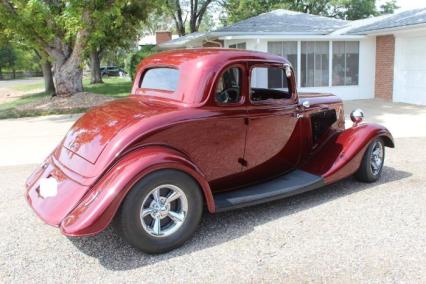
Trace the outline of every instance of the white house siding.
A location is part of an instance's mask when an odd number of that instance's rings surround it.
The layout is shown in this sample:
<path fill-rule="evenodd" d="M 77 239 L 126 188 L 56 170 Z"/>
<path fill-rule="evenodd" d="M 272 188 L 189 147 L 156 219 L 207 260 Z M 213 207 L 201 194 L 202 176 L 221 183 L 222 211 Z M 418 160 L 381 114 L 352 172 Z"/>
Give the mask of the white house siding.
<path fill-rule="evenodd" d="M 395 56 L 394 81 L 393 100 L 397 102 L 402 102 L 416 104 L 426 105 L 426 30 L 420 30 L 410 33 L 395 33 Z"/>
<path fill-rule="evenodd" d="M 300 92 L 321 92 L 332 93 L 340 97 L 345 100 L 362 99 L 369 99 L 374 98 L 375 62 L 375 37 L 365 37 L 358 39 L 345 39 L 341 37 L 335 41 L 354 40 L 360 40 L 359 61 L 359 84 L 355 86 L 332 86 L 330 79 L 329 86 L 319 87 L 300 87 L 300 82 L 298 82 Z M 332 58 L 331 47 L 333 39 L 328 40 L 316 38 L 310 38 L 304 37 L 303 39 L 291 38 L 266 38 L 262 37 L 257 39 L 253 38 L 249 39 L 224 39 L 224 46 L 227 47 L 232 44 L 246 42 L 246 48 L 249 50 L 254 50 L 267 52 L 268 41 L 298 41 L 298 67 L 300 65 L 301 59 L 301 41 L 330 41 L 330 65 L 329 78 L 332 78 L 331 69 L 332 71 L 331 56 Z M 256 74 L 257 86 L 263 84 L 258 80 L 265 80 L 264 85 L 267 79 L 266 74 Z M 298 70 L 296 78 L 300 76 L 300 67 Z"/>

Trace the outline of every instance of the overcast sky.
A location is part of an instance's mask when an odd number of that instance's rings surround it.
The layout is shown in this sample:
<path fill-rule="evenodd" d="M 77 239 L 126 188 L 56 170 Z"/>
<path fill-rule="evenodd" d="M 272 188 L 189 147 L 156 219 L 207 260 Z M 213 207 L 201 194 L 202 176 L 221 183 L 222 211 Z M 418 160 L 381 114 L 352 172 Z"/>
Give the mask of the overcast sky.
<path fill-rule="evenodd" d="M 397 4 L 400 8 L 400 10 L 407 10 L 421 8 L 426 8 L 426 1 L 424 0 L 397 0 Z M 380 5 L 388 1 L 384 0 L 380 0 L 376 2 Z"/>

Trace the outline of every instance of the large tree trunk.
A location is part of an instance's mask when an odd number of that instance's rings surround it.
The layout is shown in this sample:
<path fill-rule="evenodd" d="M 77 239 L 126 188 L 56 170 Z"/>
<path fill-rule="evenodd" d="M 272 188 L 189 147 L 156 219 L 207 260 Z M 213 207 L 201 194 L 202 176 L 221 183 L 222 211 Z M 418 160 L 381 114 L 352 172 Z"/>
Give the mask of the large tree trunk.
<path fill-rule="evenodd" d="M 90 53 L 90 61 L 91 81 L 90 83 L 92 84 L 103 83 L 102 78 L 100 67 L 100 52 L 96 49 L 92 49 Z"/>
<path fill-rule="evenodd" d="M 51 63 L 47 60 L 43 60 L 42 64 L 42 71 L 44 79 L 45 91 L 47 94 L 52 96 L 56 94 L 53 79 L 52 68 Z"/>
<path fill-rule="evenodd" d="M 80 66 L 75 64 L 68 60 L 64 62 L 66 63 L 60 64 L 57 61 L 54 65 L 54 71 L 53 75 L 54 83 L 56 91 L 56 95 L 64 97 L 73 95 L 74 93 L 83 92 L 82 75 L 82 70 Z"/>
<path fill-rule="evenodd" d="M 61 39 L 57 38 L 56 42 L 58 47 L 55 49 L 48 47 L 46 51 L 54 60 L 53 69 L 53 78 L 57 96 L 61 96 L 63 97 L 70 96 L 83 90 L 82 76 L 83 74 L 81 66 L 82 62 L 82 53 L 88 37 L 88 31 L 83 29 L 78 32 L 76 38 L 74 45 L 72 49 L 67 45 L 63 43 Z"/>

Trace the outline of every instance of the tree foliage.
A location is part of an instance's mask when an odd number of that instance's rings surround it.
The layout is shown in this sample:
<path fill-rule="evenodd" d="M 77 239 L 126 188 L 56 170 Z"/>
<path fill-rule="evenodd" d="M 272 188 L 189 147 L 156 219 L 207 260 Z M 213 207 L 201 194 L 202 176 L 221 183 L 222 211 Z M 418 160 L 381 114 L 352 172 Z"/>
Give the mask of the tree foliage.
<path fill-rule="evenodd" d="M 17 55 L 15 50 L 10 44 L 7 44 L 0 46 L 0 71 L 6 68 L 10 69 L 15 68 L 17 60 Z"/>
<path fill-rule="evenodd" d="M 128 27 L 129 13 L 144 11 L 145 6 L 151 1 L 145 0 L 66 0 L 0 0 L 0 17 L 4 26 L 11 32 L 16 33 L 49 56 L 53 63 L 55 87 L 58 95 L 67 96 L 83 90 L 82 81 L 82 63 L 84 51 L 93 43 L 98 43 L 105 38 L 104 34 L 108 34 L 108 39 L 117 40 L 122 34 L 127 32 L 126 28 L 120 29 L 118 34 L 115 26 Z"/>
<path fill-rule="evenodd" d="M 137 67 L 141 60 L 155 53 L 155 46 L 151 45 L 146 46 L 142 47 L 142 49 L 136 52 L 129 55 L 126 61 L 126 65 L 125 67 L 132 80 L 134 79 L 136 72 Z"/>
<path fill-rule="evenodd" d="M 148 16 L 148 12 L 151 7 L 154 7 L 147 1 L 129 1 L 126 6 L 121 7 L 116 13 L 100 13 L 97 10 L 93 15 L 96 25 L 92 25 L 89 30 L 89 35 L 88 46 L 85 53 L 88 54 L 90 59 L 91 77 L 91 83 L 102 83 L 100 64 L 102 57 L 107 53 L 110 55 L 119 50 L 128 48 L 134 45 L 138 36 L 141 25 Z"/>

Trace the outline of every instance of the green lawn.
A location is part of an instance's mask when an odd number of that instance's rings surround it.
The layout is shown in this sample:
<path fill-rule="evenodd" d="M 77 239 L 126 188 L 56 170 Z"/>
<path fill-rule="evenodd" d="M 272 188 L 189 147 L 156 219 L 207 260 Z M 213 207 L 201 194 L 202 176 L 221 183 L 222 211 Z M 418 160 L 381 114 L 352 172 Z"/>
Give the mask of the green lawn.
<path fill-rule="evenodd" d="M 110 78 L 103 78 L 104 83 L 100 84 L 90 85 L 90 80 L 88 79 L 83 80 L 84 91 L 108 96 L 117 97 L 123 97 L 129 95 L 130 91 L 131 91 L 132 83 L 129 79 L 125 79 L 117 77 L 112 77 Z"/>
<path fill-rule="evenodd" d="M 16 107 L 22 105 L 33 102 L 46 96 L 45 92 L 36 92 L 43 87 L 43 82 L 31 84 L 18 86 L 12 88 L 18 91 L 29 91 L 34 90 L 34 93 L 6 103 L 0 104 L 0 119 L 20 117 L 62 113 L 54 110 L 46 112 L 34 112 L 30 111 L 20 112 L 16 110 Z M 91 85 L 89 79 L 84 79 L 83 81 L 84 91 L 112 97 L 123 97 L 128 95 L 131 90 L 132 82 L 127 79 L 117 77 L 103 78 L 104 84 L 99 84 Z M 75 111 L 71 110 L 67 111 L 67 113 L 77 112 L 81 112 L 81 109 L 76 109 Z"/>

